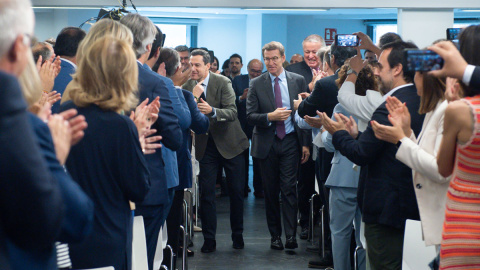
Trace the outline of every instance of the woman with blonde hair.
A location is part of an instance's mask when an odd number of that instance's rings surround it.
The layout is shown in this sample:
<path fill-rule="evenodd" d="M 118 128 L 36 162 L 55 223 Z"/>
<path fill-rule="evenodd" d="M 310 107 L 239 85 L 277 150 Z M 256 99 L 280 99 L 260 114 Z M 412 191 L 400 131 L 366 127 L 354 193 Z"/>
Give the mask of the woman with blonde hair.
<path fill-rule="evenodd" d="M 74 268 L 91 268 L 113 266 L 116 270 L 131 269 L 132 227 L 132 218 L 129 201 L 138 202 L 143 200 L 150 187 L 149 174 L 139 141 L 138 131 L 133 121 L 120 113 L 131 110 L 137 104 L 138 70 L 135 55 L 129 42 L 108 35 L 94 41 L 83 49 L 77 72 L 73 77 L 72 86 L 69 93 L 71 100 L 61 104 L 61 111 L 74 108 L 85 117 L 89 126 L 82 141 L 71 149 L 66 165 L 73 178 L 93 200 L 95 205 L 93 230 L 91 235 L 84 241 L 70 246 L 71 259 Z"/>

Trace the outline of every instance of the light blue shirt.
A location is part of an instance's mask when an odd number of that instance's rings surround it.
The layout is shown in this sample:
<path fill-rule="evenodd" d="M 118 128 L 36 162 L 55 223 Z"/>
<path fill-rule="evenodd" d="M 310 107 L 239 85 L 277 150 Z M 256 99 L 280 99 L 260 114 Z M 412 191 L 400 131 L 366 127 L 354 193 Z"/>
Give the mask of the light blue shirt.
<path fill-rule="evenodd" d="M 203 82 L 204 86 L 204 93 L 206 99 L 207 93 L 208 84 L 209 82 L 210 72 L 208 72 L 207 76 L 204 80 Z M 215 108 L 212 107 L 212 109 L 213 115 L 209 117 L 214 118 L 216 117 L 216 115 Z M 208 101 L 207 102 L 208 104 Z"/>
<path fill-rule="evenodd" d="M 279 80 L 280 89 L 282 98 L 282 107 L 286 107 L 287 110 L 291 110 L 290 102 L 290 98 L 288 90 L 288 86 L 286 76 L 285 70 L 283 70 L 283 72 L 278 76 Z M 294 132 L 294 127 L 291 116 L 289 116 L 287 120 L 284 121 L 286 134 L 288 134 L 292 132 Z M 274 96 L 274 101 L 275 99 L 275 89 L 274 91 L 275 79 L 276 77 L 269 73 L 271 80 L 272 84 L 272 88 Z"/>

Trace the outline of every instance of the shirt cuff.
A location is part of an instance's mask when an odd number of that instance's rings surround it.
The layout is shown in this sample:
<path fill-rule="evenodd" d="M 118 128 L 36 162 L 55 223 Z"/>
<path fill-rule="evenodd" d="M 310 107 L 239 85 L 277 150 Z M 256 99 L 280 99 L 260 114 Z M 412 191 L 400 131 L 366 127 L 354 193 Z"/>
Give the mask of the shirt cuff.
<path fill-rule="evenodd" d="M 216 112 L 215 108 L 212 107 L 212 113 L 210 114 L 213 114 L 209 117 L 214 118 L 216 117 Z"/>
<path fill-rule="evenodd" d="M 475 71 L 475 66 L 471 65 L 467 65 L 467 66 L 464 72 L 462 80 L 467 86 L 469 86 L 471 79 L 473 75 L 474 69 Z"/>

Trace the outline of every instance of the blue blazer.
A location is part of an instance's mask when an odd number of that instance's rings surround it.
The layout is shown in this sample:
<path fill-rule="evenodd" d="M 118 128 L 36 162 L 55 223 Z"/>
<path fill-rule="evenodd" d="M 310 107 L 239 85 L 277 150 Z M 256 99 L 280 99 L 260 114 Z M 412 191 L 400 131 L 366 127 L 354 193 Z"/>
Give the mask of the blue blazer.
<path fill-rule="evenodd" d="M 189 111 L 191 116 L 191 124 L 187 129 L 182 129 L 183 139 L 183 143 L 181 147 L 177 152 L 177 156 L 179 176 L 179 184 L 176 190 L 181 190 L 192 187 L 192 179 L 193 175 L 190 149 L 191 141 L 191 136 L 190 129 L 194 131 L 197 134 L 203 134 L 207 132 L 209 127 L 209 118 L 205 115 L 200 112 L 195 101 L 192 93 L 186 90 L 178 89 L 179 93 L 184 97 L 184 100 L 188 106 Z"/>
<path fill-rule="evenodd" d="M 250 125 L 247 121 L 246 110 L 246 103 L 247 99 L 240 100 L 240 96 L 243 95 L 244 89 L 249 88 L 249 82 L 250 82 L 248 74 L 244 75 L 241 75 L 234 78 L 232 82 L 232 86 L 235 92 L 236 96 L 236 102 L 238 117 L 242 129 L 247 136 L 251 140 L 254 126 Z"/>
<path fill-rule="evenodd" d="M 182 132 L 177 117 L 174 112 L 166 83 L 166 80 L 162 80 L 151 71 L 143 67 L 143 65 L 137 62 L 139 74 L 139 96 L 140 102 L 148 98 L 150 101 L 159 96 L 161 105 L 158 120 L 153 124 L 152 128 L 157 130 L 157 135 L 162 136 L 162 144 L 174 152 L 179 149 L 182 143 Z M 168 190 L 167 177 L 164 164 L 169 163 L 163 157 L 164 148 L 156 150 L 156 153 L 145 156 L 150 173 L 151 186 L 150 190 L 144 200 L 139 205 L 161 205 L 168 203 Z"/>
<path fill-rule="evenodd" d="M 75 72 L 75 67 L 71 64 L 65 61 L 61 61 L 61 70 L 57 77 L 55 78 L 53 90 L 58 92 L 59 93 L 63 96 L 63 94 L 67 86 L 71 81 L 72 79 L 72 74 L 76 73 Z M 52 105 L 52 113 L 59 113 L 60 103 L 62 101 L 58 101 Z"/>
<path fill-rule="evenodd" d="M 367 129 L 354 140 L 345 130 L 335 132 L 332 139 L 334 147 L 350 160 L 360 166 L 368 165 L 367 175 L 359 181 L 358 199 L 363 209 L 362 214 L 364 222 L 391 226 L 397 228 L 404 228 L 406 219 L 419 220 L 418 208 L 412 182 L 412 170 L 394 157 L 398 146 L 376 138 L 370 123 Z M 411 116 L 411 127 L 417 137 L 422 127 L 424 115 L 418 115 L 420 100 L 415 86 L 411 85 L 399 89 L 391 95 L 405 102 Z M 388 119 L 388 111 L 384 102 L 374 112 L 371 119 L 385 125 L 391 125 Z"/>
<path fill-rule="evenodd" d="M 42 255 L 46 252 L 50 252 L 59 233 L 64 213 L 64 206 L 60 189 L 56 179 L 51 174 L 42 156 L 26 111 L 26 104 L 24 100 L 17 80 L 12 76 L 0 71 L 0 208 L 0 264 L 2 269 L 44 269 L 45 265 L 39 264 L 19 268 L 9 264 L 17 262 L 20 257 L 20 262 Z M 17 250 L 10 249 L 13 244 Z"/>
<path fill-rule="evenodd" d="M 153 71 L 151 69 L 146 63 L 142 66 L 147 70 L 151 72 L 158 78 L 163 81 L 168 90 L 169 97 L 172 103 L 172 107 L 175 114 L 178 120 L 181 129 L 188 128 L 191 122 L 190 114 L 187 106 L 185 102 L 182 103 L 183 95 L 179 96 L 175 88 L 171 79 L 164 77 Z M 165 164 L 165 169 L 167 184 L 167 189 L 173 188 L 179 185 L 179 176 L 177 160 L 177 152 L 165 147 L 162 151 L 162 156 L 164 160 Z"/>
<path fill-rule="evenodd" d="M 334 152 L 334 156 L 331 162 L 332 166 L 329 175 L 325 184 L 325 186 L 330 187 L 340 187 L 357 188 L 359 179 L 360 167 L 353 168 L 353 163 L 344 156 L 339 151 L 334 148 L 332 141 L 332 135 L 325 131 L 322 135 L 322 140 L 324 144 L 326 151 L 330 152 Z M 340 113 L 348 117 L 351 115 L 341 104 L 337 104 L 333 110 L 333 114 Z M 353 119 L 357 122 L 359 121 L 356 118 Z M 331 118 L 335 121 L 337 119 Z"/>

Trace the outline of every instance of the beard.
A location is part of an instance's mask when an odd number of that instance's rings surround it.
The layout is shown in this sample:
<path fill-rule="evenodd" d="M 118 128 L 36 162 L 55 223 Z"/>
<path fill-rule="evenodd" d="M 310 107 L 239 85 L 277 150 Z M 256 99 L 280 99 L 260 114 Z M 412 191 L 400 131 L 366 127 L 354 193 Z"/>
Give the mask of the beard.
<path fill-rule="evenodd" d="M 391 89 L 392 91 L 391 82 L 388 82 L 384 81 L 379 77 L 378 76 L 379 89 L 381 94 L 383 95 L 387 94 Z"/>

